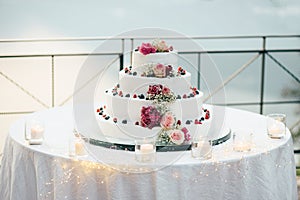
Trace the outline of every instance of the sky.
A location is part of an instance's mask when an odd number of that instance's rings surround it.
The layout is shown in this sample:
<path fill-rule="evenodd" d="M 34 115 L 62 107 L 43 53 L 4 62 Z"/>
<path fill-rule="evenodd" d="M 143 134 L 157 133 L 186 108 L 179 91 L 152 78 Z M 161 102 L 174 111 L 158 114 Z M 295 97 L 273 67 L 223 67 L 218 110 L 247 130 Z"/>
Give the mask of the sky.
<path fill-rule="evenodd" d="M 42 38 L 65 37 L 80 37 L 113 36 L 134 29 L 149 27 L 156 27 L 173 30 L 189 36 L 218 35 L 240 35 L 263 34 L 296 34 L 300 32 L 300 0 L 295 0 L 196 0 L 167 0 L 163 1 L 159 0 L 143 1 L 139 0 L 121 1 L 112 0 L 108 1 L 86 0 L 57 0 L 47 1 L 29 0 L 25 1 L 21 0 L 0 0 L 0 39 L 19 38 Z"/>

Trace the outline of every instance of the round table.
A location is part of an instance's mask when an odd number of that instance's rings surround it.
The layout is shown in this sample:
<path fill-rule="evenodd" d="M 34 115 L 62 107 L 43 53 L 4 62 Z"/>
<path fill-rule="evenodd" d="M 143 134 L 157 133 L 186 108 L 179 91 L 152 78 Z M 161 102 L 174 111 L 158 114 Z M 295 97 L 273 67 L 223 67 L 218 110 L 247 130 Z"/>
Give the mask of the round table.
<path fill-rule="evenodd" d="M 176 158 L 163 165 L 156 165 L 155 163 L 150 166 L 136 162 L 134 152 L 111 149 L 95 146 L 89 146 L 96 149 L 97 155 L 74 158 L 68 156 L 69 136 L 74 127 L 71 107 L 58 107 L 41 112 L 33 113 L 30 117 L 38 117 L 45 122 L 45 133 L 43 145 L 29 145 L 24 138 L 24 130 L 25 118 L 19 120 L 11 126 L 5 145 L 1 169 L 0 199 L 26 199 L 30 200 L 39 199 L 196 199 L 281 199 L 297 199 L 297 189 L 292 137 L 289 130 L 283 139 L 270 139 L 266 132 L 266 120 L 264 116 L 245 111 L 225 107 L 226 113 L 225 123 L 233 130 L 245 129 L 253 131 L 253 145 L 251 152 L 236 152 L 232 150 L 232 140 L 213 147 L 213 159 L 202 161 L 192 158 L 190 151 L 172 152 L 157 152 L 157 160 L 161 163 L 171 157 Z"/>

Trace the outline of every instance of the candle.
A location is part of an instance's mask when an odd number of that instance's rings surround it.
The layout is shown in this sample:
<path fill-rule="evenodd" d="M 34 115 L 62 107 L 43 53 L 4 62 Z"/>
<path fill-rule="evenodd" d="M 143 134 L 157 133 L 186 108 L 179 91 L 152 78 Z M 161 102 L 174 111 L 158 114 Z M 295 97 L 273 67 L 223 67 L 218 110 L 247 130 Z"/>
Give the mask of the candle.
<path fill-rule="evenodd" d="M 284 124 L 277 121 L 275 122 L 268 127 L 268 133 L 271 138 L 280 138 L 284 136 L 285 132 L 285 126 Z"/>
<path fill-rule="evenodd" d="M 210 159 L 212 156 L 212 147 L 209 141 L 197 141 L 192 143 L 192 150 L 191 148 L 192 157 L 196 158 L 197 159 L 201 159 L 205 160 L 206 159 Z"/>
<path fill-rule="evenodd" d="M 85 151 L 84 147 L 83 142 L 81 139 L 77 139 L 79 140 L 75 141 L 75 154 L 79 156 L 85 155 Z"/>
<path fill-rule="evenodd" d="M 154 144 L 144 143 L 142 144 L 137 144 L 135 147 L 135 157 L 137 161 L 142 162 L 153 162 L 155 161 L 155 157 L 156 147 Z"/>
<path fill-rule="evenodd" d="M 140 152 L 144 154 L 148 154 L 153 152 L 154 146 L 151 144 L 141 144 L 140 148 Z"/>
<path fill-rule="evenodd" d="M 43 127 L 39 125 L 34 125 L 36 126 L 32 126 L 31 129 L 31 139 L 41 139 L 43 137 L 44 129 Z"/>
<path fill-rule="evenodd" d="M 284 114 L 270 114 L 268 115 L 267 116 L 267 128 L 268 136 L 271 138 L 275 139 L 279 139 L 284 137 L 286 132 L 286 115 Z"/>
<path fill-rule="evenodd" d="M 234 150 L 239 152 L 243 152 L 250 151 L 251 149 L 251 143 L 249 142 L 236 142 L 234 145 Z"/>

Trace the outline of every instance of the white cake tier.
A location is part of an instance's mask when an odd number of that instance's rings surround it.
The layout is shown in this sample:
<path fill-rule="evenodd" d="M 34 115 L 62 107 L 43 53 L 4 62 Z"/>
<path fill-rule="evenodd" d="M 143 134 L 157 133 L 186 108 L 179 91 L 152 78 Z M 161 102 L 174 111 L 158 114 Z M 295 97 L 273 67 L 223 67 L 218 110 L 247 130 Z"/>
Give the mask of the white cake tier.
<path fill-rule="evenodd" d="M 110 120 L 105 120 L 104 118 L 100 118 L 98 121 L 99 128 L 100 128 L 103 135 L 106 136 L 108 141 L 114 140 L 113 142 L 117 141 L 115 140 L 120 140 L 122 144 L 125 144 L 126 142 L 130 143 L 134 143 L 134 139 L 140 138 L 151 137 L 156 137 L 161 129 L 161 127 L 155 127 L 151 129 L 142 127 L 138 125 L 135 125 L 131 123 L 124 124 L 120 123 L 115 123 Z M 210 139 L 216 139 L 220 137 L 220 134 L 214 134 L 210 133 L 210 130 L 211 120 L 206 120 L 208 121 L 205 121 L 201 124 L 191 124 L 187 125 L 183 124 L 182 127 L 188 128 L 188 132 L 192 138 L 200 136 L 207 136 L 209 140 Z M 92 138 L 95 139 L 99 139 L 97 138 Z M 96 137 L 98 136 L 93 136 Z"/>
<path fill-rule="evenodd" d="M 113 95 L 109 90 L 106 94 L 106 101 L 107 109 L 106 107 L 107 112 L 111 117 L 115 117 L 120 120 L 126 119 L 133 122 L 140 121 L 141 112 L 142 106 L 148 106 L 153 105 L 152 101 L 148 100 L 130 97 L 121 97 L 117 95 Z M 175 115 L 176 119 L 183 120 L 199 118 L 202 112 L 202 105 L 203 93 L 199 91 L 199 94 L 193 97 L 188 98 L 184 99 L 178 99 L 170 105 L 170 111 Z"/>
<path fill-rule="evenodd" d="M 191 83 L 191 74 L 187 72 L 185 75 L 178 76 L 174 77 L 159 78 L 155 77 L 146 77 L 140 76 L 139 71 L 136 76 L 131 75 L 127 74 L 123 70 L 119 72 L 119 77 L 120 89 L 124 94 L 129 93 L 135 93 L 139 94 L 141 93 L 146 94 L 148 90 L 149 85 L 158 84 L 164 85 L 171 89 L 175 94 L 184 95 L 184 94 L 189 95 L 191 92 L 190 88 L 191 86 L 190 81 Z"/>
<path fill-rule="evenodd" d="M 171 65 L 175 67 L 178 67 L 178 56 L 177 51 L 152 53 L 145 55 L 144 55 L 138 51 L 133 51 L 132 54 L 132 64 L 133 70 L 136 66 L 137 67 L 150 63 L 158 63 L 166 65 Z"/>

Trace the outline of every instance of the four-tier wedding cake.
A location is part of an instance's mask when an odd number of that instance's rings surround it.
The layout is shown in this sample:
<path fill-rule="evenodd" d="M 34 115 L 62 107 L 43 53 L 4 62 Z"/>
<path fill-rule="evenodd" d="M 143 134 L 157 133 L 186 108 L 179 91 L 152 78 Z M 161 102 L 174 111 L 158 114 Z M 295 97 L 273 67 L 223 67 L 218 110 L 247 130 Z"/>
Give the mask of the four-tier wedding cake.
<path fill-rule="evenodd" d="M 150 137 L 157 137 L 157 143 L 164 145 L 177 145 L 186 144 L 197 134 L 207 134 L 207 128 L 210 123 L 210 112 L 202 106 L 203 93 L 198 89 L 191 85 L 191 73 L 187 72 L 184 68 L 178 65 L 178 53 L 172 46 L 168 46 L 164 40 L 155 40 L 151 43 L 144 43 L 132 52 L 132 64 L 119 72 L 119 82 L 112 88 L 105 91 L 106 101 L 105 105 L 97 109 L 97 114 L 100 116 L 98 121 L 100 129 L 106 137 L 122 141 L 133 141 L 137 138 Z"/>

